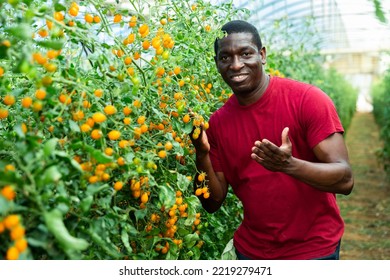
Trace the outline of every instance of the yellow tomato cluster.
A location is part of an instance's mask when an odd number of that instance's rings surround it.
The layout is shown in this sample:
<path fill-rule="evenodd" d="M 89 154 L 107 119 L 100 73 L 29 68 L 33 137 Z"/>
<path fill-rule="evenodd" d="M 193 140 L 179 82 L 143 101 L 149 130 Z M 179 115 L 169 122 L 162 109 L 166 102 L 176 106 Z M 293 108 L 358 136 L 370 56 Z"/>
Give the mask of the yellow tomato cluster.
<path fill-rule="evenodd" d="M 24 252 L 28 248 L 28 244 L 25 238 L 25 228 L 21 223 L 20 216 L 13 214 L 11 214 L 6 216 L 3 220 L 0 220 L 0 234 L 2 234 L 6 231 L 10 232 L 9 233 L 9 237 L 13 244 L 8 248 L 5 256 L 7 260 L 15 260 L 19 259 L 20 254 Z"/>
<path fill-rule="evenodd" d="M 270 75 L 280 77 L 285 77 L 285 75 L 278 70 L 277 69 L 269 68 L 268 71 Z"/>
<path fill-rule="evenodd" d="M 68 189 L 76 197 L 71 203 L 82 199 L 94 189 L 110 190 L 103 193 L 112 200 L 110 205 L 115 211 L 131 209 L 139 216 L 135 219 L 129 214 L 124 219 L 140 231 L 137 238 L 160 239 L 152 247 L 161 255 L 182 249 L 184 234 L 200 234 L 200 214 L 197 209 L 200 205 L 194 202 L 193 189 L 190 175 L 196 172 L 193 157 L 195 152 L 191 140 L 199 137 L 201 131 L 208 128 L 208 115 L 215 104 L 224 102 L 230 97 L 212 77 L 191 68 L 193 63 L 186 58 L 187 40 L 194 38 L 185 37 L 180 16 L 167 12 L 155 18 L 149 18 L 137 13 L 129 15 L 120 10 L 109 9 L 104 11 L 81 5 L 91 2 L 74 2 L 65 8 L 60 5 L 54 8 L 49 8 L 44 18 L 36 18 L 36 27 L 28 45 L 32 51 L 24 59 L 28 67 L 12 81 L 15 88 L 27 85 L 22 91 L 9 90 L 0 96 L 0 121 L 26 145 L 30 137 L 46 148 L 43 152 L 50 160 L 57 157 L 66 159 L 58 168 L 59 173 L 66 166 L 64 174 L 53 173 L 55 182 L 50 184 L 41 179 L 48 191 L 61 180 L 58 185 Z M 18 198 L 26 193 L 19 191 L 23 186 L 12 183 L 0 186 L 1 196 L 9 203 L 19 203 Z M 196 190 L 196 195 L 210 197 L 206 178 L 196 177 L 203 187 Z M 12 74 L 12 68 L 1 62 L 0 71 L 0 84 Z M 7 258 L 14 259 L 26 248 L 15 243 Z M 202 22 L 198 31 L 206 37 L 213 32 L 211 25 Z M 131 239 L 130 245 L 134 252 L 142 252 L 148 249 Z M 57 153 L 50 157 L 46 143 L 55 140 Z M 77 203 L 70 208 L 66 216 L 80 215 Z M 91 213 L 99 212 L 99 199 L 94 196 L 95 201 L 91 205 Z M 13 49 L 12 40 L 0 38 L 1 45 Z M 15 173 L 23 174 L 25 170 L 13 161 Z M 197 13 L 201 9 L 195 4 L 189 7 L 189 13 Z M 100 33 L 105 34 L 104 43 L 96 39 Z M 3 229 L 13 231 L 2 220 Z M 51 201 L 45 207 L 55 207 L 55 202 Z M 90 210 L 84 210 L 83 214 L 88 215 Z M 124 250 L 122 245 L 117 245 L 119 250 Z M 97 215 L 91 214 L 91 222 Z M 74 189 L 80 190 L 76 195 Z"/>
<path fill-rule="evenodd" d="M 210 196 L 210 194 L 208 186 L 207 187 L 206 173 L 202 172 L 197 176 L 197 187 L 195 191 L 195 195 L 198 196 L 203 196 L 203 198 L 208 199 Z"/>

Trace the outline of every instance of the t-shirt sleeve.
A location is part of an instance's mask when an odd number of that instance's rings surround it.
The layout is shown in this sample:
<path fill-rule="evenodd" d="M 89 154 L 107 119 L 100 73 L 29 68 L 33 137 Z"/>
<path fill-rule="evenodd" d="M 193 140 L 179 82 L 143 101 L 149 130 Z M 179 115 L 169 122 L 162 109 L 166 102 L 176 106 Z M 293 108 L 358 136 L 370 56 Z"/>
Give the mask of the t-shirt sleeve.
<path fill-rule="evenodd" d="M 311 148 L 313 148 L 322 141 L 331 135 L 338 132 L 340 133 L 344 133 L 344 129 L 339 118 L 335 105 L 329 96 L 321 90 L 313 86 L 308 89 L 302 101 L 302 114 L 301 119 L 305 127 L 307 140 Z"/>
<path fill-rule="evenodd" d="M 216 135 L 218 134 L 216 133 L 217 127 L 217 122 L 216 117 L 212 115 L 209 121 L 209 127 L 206 131 L 206 132 L 210 146 L 210 154 L 209 152 L 211 162 L 214 170 L 214 172 L 222 172 L 222 166 L 220 160 L 219 152 L 218 147 Z"/>

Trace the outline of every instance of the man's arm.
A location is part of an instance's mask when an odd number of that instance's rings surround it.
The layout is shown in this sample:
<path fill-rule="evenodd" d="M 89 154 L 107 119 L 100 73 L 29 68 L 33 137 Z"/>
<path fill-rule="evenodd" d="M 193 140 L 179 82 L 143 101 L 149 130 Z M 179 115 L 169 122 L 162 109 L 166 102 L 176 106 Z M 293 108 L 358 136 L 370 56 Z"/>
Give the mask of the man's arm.
<path fill-rule="evenodd" d="M 205 181 L 211 195 L 207 199 L 202 196 L 198 196 L 201 202 L 203 207 L 207 212 L 212 213 L 218 210 L 221 206 L 226 197 L 227 193 L 228 186 L 225 179 L 223 172 L 214 172 L 213 167 L 212 169 L 211 161 L 208 154 L 200 157 L 196 156 L 196 165 L 198 170 L 205 173 L 206 175 Z M 196 189 L 201 183 L 198 179 L 198 174 L 197 172 L 194 182 L 194 188 Z"/>
<path fill-rule="evenodd" d="M 221 206 L 227 195 L 228 185 L 225 178 L 224 174 L 221 172 L 215 172 L 212 165 L 209 153 L 210 149 L 210 145 L 208 141 L 207 136 L 202 128 L 200 135 L 197 139 L 193 139 L 191 134 L 191 140 L 195 148 L 196 152 L 196 165 L 198 172 L 195 177 L 194 182 L 194 186 L 195 188 L 203 182 L 198 181 L 198 176 L 200 172 L 204 172 L 206 175 L 205 181 L 210 193 L 210 197 L 206 199 L 201 196 L 198 196 L 201 202 L 203 207 L 207 212 L 212 213 L 218 210 Z"/>
<path fill-rule="evenodd" d="M 279 172 L 283 172 L 322 191 L 343 194 L 347 195 L 351 193 L 354 183 L 351 167 L 349 163 L 348 154 L 343 137 L 340 133 L 334 133 L 314 147 L 313 151 L 320 162 L 311 162 L 299 159 L 292 156 L 292 146 L 288 136 L 288 128 L 285 128 L 282 133 L 282 145 L 278 147 L 269 141 L 265 139 L 261 141 L 256 141 L 252 151 L 251 157 L 260 164 L 271 171 Z"/>

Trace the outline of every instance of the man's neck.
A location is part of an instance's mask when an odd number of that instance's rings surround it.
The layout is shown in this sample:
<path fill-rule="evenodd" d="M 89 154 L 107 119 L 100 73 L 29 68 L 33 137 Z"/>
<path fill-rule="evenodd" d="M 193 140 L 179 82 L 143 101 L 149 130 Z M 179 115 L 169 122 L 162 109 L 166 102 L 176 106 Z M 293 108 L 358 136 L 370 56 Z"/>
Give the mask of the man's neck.
<path fill-rule="evenodd" d="M 238 101 L 240 105 L 245 106 L 250 105 L 254 103 L 259 100 L 266 90 L 269 84 L 270 78 L 271 77 L 267 74 L 266 73 L 263 77 L 263 81 L 259 84 L 259 87 L 255 89 L 252 93 L 246 94 L 245 95 L 239 94 L 236 95 Z"/>

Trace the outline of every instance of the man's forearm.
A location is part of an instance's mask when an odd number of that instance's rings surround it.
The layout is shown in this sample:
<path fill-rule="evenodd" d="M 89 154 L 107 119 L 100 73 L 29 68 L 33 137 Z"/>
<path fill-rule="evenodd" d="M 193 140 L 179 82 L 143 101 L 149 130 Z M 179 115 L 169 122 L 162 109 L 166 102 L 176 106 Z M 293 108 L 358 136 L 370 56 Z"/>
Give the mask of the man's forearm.
<path fill-rule="evenodd" d="M 348 195 L 352 190 L 354 184 L 351 169 L 348 164 L 343 162 L 329 163 L 320 163 L 310 162 L 294 158 L 293 158 L 289 167 L 285 173 L 322 191 L 337 193 Z"/>
<path fill-rule="evenodd" d="M 196 164 L 198 172 L 205 172 L 206 176 L 205 181 L 210 193 L 210 197 L 206 199 L 201 196 L 198 196 L 201 202 L 204 209 L 210 213 L 214 212 L 218 210 L 222 204 L 226 196 L 226 188 L 219 180 L 214 170 L 208 153 L 203 155 L 196 155 Z M 194 180 L 194 184 L 195 188 L 202 183 L 198 179 L 199 173 L 197 173 Z"/>

